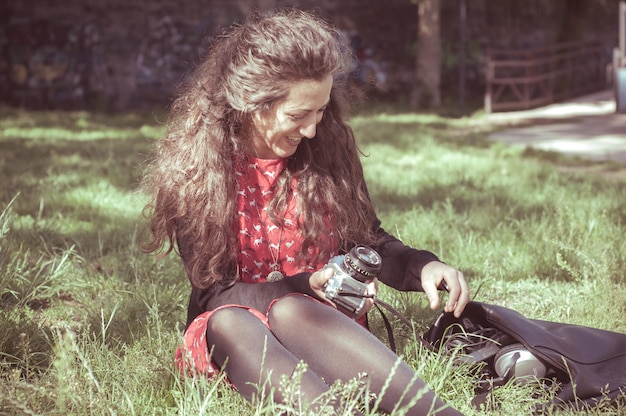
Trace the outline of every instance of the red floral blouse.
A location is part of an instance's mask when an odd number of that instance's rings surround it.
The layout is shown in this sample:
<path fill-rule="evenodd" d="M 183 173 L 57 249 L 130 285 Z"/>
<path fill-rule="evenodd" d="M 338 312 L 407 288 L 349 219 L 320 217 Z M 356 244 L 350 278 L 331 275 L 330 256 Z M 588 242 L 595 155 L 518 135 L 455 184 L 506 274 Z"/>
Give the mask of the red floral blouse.
<path fill-rule="evenodd" d="M 276 270 L 287 276 L 303 272 L 314 272 L 326 264 L 297 264 L 296 255 L 301 249 L 301 237 L 298 227 L 298 198 L 295 181 L 292 185 L 292 192 L 282 224 L 275 223 L 268 217 L 267 206 L 275 191 L 275 182 L 285 167 L 286 159 L 261 159 L 248 157 L 243 165 L 237 169 L 238 222 L 236 226 L 239 243 L 239 264 L 242 281 L 248 283 L 264 283 L 269 273 Z"/>

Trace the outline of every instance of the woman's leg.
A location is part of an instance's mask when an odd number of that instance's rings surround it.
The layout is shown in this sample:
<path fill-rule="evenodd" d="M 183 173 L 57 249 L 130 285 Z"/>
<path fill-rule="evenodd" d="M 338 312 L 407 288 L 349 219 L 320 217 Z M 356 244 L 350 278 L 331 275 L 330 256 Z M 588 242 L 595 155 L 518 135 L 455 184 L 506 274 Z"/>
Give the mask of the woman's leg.
<path fill-rule="evenodd" d="M 288 296 L 277 301 L 270 310 L 269 323 L 272 331 L 283 345 L 296 356 L 307 363 L 309 368 L 328 382 L 339 380 L 346 381 L 365 373 L 372 392 L 380 394 L 394 367 L 395 372 L 381 402 L 381 408 L 386 411 L 390 411 L 399 403 L 401 407 L 408 404 L 418 394 L 424 394 L 407 415 L 424 415 L 433 409 L 439 409 L 445 406 L 406 363 L 398 362 L 399 358 L 370 332 L 342 313 L 318 302 L 303 296 Z M 460 413 L 450 407 L 436 413 L 440 415 L 459 415 Z"/>
<path fill-rule="evenodd" d="M 215 312 L 208 321 L 207 330 L 207 343 L 212 354 L 212 360 L 221 367 L 225 367 L 225 371 L 229 379 L 246 399 L 250 400 L 257 394 L 259 386 L 263 388 L 266 394 L 270 394 L 270 388 L 274 387 L 274 400 L 280 403 L 284 402 L 284 398 L 278 389 L 282 376 L 291 377 L 297 365 L 301 360 L 285 348 L 259 319 L 244 309 L 235 307 L 221 309 Z M 318 397 L 328 391 L 328 387 L 313 371 L 307 370 L 301 377 L 301 394 L 303 402 L 310 403 Z"/>

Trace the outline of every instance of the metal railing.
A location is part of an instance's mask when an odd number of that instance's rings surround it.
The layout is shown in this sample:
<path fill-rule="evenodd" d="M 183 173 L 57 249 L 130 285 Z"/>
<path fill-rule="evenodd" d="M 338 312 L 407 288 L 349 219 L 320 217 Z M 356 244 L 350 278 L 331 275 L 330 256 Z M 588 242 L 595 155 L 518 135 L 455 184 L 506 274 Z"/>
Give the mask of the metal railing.
<path fill-rule="evenodd" d="M 484 108 L 487 113 L 499 111 L 521 110 L 533 108 L 602 89 L 606 87 L 606 67 L 608 63 L 603 47 L 599 43 L 591 42 L 570 42 L 545 47 L 521 50 L 501 49 L 491 49 L 487 51 L 486 68 L 486 90 Z"/>

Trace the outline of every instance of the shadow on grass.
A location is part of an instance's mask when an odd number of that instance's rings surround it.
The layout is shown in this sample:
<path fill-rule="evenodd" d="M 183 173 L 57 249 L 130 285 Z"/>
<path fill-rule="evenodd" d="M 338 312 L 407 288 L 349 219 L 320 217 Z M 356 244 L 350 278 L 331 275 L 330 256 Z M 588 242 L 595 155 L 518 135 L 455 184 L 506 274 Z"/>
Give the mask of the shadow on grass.
<path fill-rule="evenodd" d="M 47 327 L 37 322 L 36 314 L 32 309 L 18 308 L 7 308 L 3 305 L 0 309 L 0 332 L 2 336 L 0 340 L 0 374 L 13 372 L 20 378 L 29 379 L 39 375 L 49 367 L 53 346 L 52 331 Z"/>

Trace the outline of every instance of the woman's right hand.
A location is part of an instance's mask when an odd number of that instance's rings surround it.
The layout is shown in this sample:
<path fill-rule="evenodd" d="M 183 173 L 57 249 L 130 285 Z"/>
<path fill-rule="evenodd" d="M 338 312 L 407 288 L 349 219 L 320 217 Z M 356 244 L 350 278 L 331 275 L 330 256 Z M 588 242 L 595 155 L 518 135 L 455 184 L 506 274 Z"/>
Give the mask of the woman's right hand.
<path fill-rule="evenodd" d="M 326 297 L 324 286 L 333 275 L 334 274 L 334 270 L 330 268 L 323 268 L 310 275 L 309 282 L 310 286 L 314 293 L 322 300 L 337 309 L 337 305 Z M 374 305 L 374 299 L 368 298 L 365 303 L 359 314 L 355 316 L 349 314 L 350 317 L 358 319 L 367 313 Z M 378 289 L 378 279 L 373 279 L 368 285 L 367 292 L 365 293 L 376 296 Z M 345 310 L 344 313 L 348 314 Z"/>
<path fill-rule="evenodd" d="M 333 275 L 334 271 L 330 268 L 323 268 L 313 273 L 312 273 L 309 279 L 309 284 L 314 293 L 322 300 L 336 307 L 334 303 L 327 298 L 325 293 L 324 286 Z"/>

